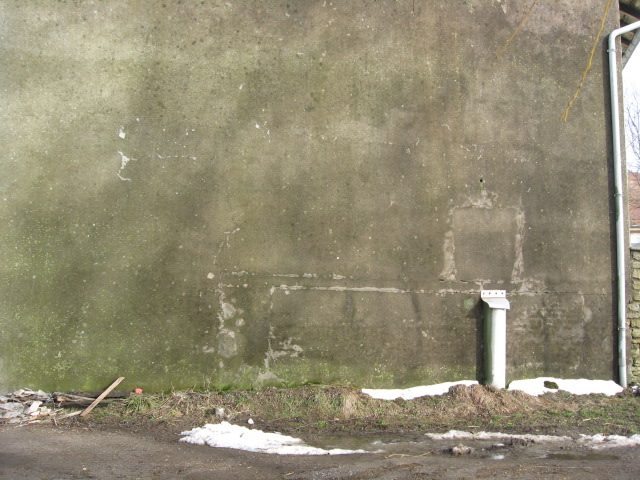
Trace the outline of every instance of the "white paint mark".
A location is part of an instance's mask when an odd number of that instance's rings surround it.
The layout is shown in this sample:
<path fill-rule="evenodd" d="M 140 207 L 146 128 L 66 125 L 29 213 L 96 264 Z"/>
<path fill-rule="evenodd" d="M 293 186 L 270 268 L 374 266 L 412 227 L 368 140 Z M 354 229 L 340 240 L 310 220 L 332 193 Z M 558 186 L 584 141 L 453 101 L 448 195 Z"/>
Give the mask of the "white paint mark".
<path fill-rule="evenodd" d="M 218 348 L 220 356 L 225 358 L 229 358 L 237 355 L 238 353 L 236 337 L 235 332 L 227 329 L 221 329 L 218 335 Z"/>
<path fill-rule="evenodd" d="M 213 264 L 216 265 L 217 263 L 217 258 L 220 253 L 225 245 L 226 245 L 227 249 L 230 245 L 229 244 L 229 239 L 231 235 L 234 235 L 240 231 L 240 228 L 237 228 L 232 231 L 227 231 L 223 232 L 227 238 L 219 244 L 219 246 L 218 250 L 214 256 L 214 260 Z"/>
<path fill-rule="evenodd" d="M 511 283 L 520 283 L 523 281 L 524 269 L 524 258 L 523 249 L 525 229 L 525 221 L 524 212 L 520 209 L 516 209 L 516 213 L 515 217 L 516 223 L 515 246 L 515 258 L 511 276 Z"/>
<path fill-rule="evenodd" d="M 442 280 L 454 281 L 457 273 L 455 262 L 455 249 L 453 231 L 449 231 L 445 233 L 443 245 L 443 253 L 444 255 L 443 268 L 439 278 Z"/>
<path fill-rule="evenodd" d="M 224 301 L 221 305 L 222 316 L 224 320 L 226 320 L 234 317 L 236 312 L 236 308 L 231 304 Z"/>
<path fill-rule="evenodd" d="M 302 347 L 296 344 L 292 344 L 294 339 L 290 337 L 283 341 L 278 341 L 278 350 L 274 350 L 272 347 L 272 341 L 278 339 L 274 333 L 274 327 L 270 326 L 268 338 L 268 348 L 264 360 L 265 369 L 269 372 L 270 370 L 270 361 L 286 356 L 291 357 L 298 357 L 303 351 Z M 270 308 L 272 308 L 271 304 Z"/>
<path fill-rule="evenodd" d="M 209 272 L 207 276 L 208 279 L 211 280 L 215 278 L 215 275 L 211 272 Z"/>
<path fill-rule="evenodd" d="M 285 291 L 285 295 L 289 291 L 305 290 L 320 291 L 349 292 L 367 292 L 390 293 L 398 294 L 403 293 L 416 293 L 412 291 L 394 288 L 366 287 L 348 287 L 336 286 L 326 287 L 318 286 L 308 287 L 297 285 L 282 285 L 271 288 L 279 289 Z"/>
<path fill-rule="evenodd" d="M 119 132 L 119 136 L 121 139 L 125 139 L 126 135 L 126 134 L 123 129 L 122 127 Z"/>
<path fill-rule="evenodd" d="M 456 294 L 475 295 L 479 294 L 480 288 L 464 290 L 450 289 L 427 290 L 423 289 L 417 290 L 409 290 L 387 287 L 373 287 L 369 286 L 361 287 L 355 287 L 333 286 L 329 287 L 321 286 L 288 285 L 282 284 L 278 286 L 271 286 L 269 292 L 272 297 L 276 290 L 283 290 L 287 296 L 290 292 L 297 291 L 318 291 L 341 292 L 363 292 L 399 294 L 424 294 L 442 296 Z M 227 287 L 236 288 L 240 286 L 226 285 Z"/>
<path fill-rule="evenodd" d="M 161 160 L 172 159 L 189 159 L 194 161 L 198 160 L 196 156 L 180 155 L 161 155 L 157 153 L 154 155 Z"/>
<path fill-rule="evenodd" d="M 121 157 L 121 165 L 119 170 L 117 173 L 117 175 L 121 180 L 126 181 L 131 181 L 131 179 L 122 176 L 122 172 L 126 167 L 129 162 L 130 161 L 135 159 L 130 158 L 125 155 L 120 151 L 118 151 L 118 155 L 119 153 Z"/>

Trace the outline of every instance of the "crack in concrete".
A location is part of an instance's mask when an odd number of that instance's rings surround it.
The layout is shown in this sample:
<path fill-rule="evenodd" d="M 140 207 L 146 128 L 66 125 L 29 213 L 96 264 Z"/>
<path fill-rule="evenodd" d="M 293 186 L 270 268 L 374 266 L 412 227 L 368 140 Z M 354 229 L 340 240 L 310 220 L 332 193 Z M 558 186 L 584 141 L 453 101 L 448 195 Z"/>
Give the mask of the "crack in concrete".
<path fill-rule="evenodd" d="M 225 246 L 228 248 L 230 247 L 229 240 L 230 242 L 230 236 L 235 234 L 240 231 L 240 228 L 235 228 L 234 230 L 228 231 L 223 232 L 226 237 L 219 245 L 216 253 L 213 258 L 213 265 L 217 265 L 218 257 L 222 250 Z"/>

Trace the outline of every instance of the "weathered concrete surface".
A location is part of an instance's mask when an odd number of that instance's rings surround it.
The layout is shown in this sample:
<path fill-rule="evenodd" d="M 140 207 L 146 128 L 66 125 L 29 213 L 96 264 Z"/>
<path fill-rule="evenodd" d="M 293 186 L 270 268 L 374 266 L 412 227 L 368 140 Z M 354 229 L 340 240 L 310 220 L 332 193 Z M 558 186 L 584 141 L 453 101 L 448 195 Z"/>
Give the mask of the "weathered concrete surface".
<path fill-rule="evenodd" d="M 263 2 L 87 1 L 0 2 L 0 140 L 2 144 L 1 221 L 0 387 L 96 389 L 122 374 L 128 385 L 152 389 L 193 386 L 316 381 L 391 386 L 474 377 L 479 370 L 480 287 L 507 289 L 514 308 L 509 312 L 509 379 L 530 375 L 612 377 L 615 363 L 612 248 L 604 54 L 599 50 L 566 124 L 559 117 L 577 88 L 600 23 L 604 0 L 539 2 L 507 45 L 527 11 L 520 0 Z M 617 26 L 615 8 L 606 21 L 605 32 Z"/>

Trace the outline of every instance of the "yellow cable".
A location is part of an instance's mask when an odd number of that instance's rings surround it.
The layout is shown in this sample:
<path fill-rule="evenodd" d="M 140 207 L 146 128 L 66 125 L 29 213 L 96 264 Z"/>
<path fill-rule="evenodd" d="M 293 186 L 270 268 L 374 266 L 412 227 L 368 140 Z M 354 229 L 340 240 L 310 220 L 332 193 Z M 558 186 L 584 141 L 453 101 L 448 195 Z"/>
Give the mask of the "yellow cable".
<path fill-rule="evenodd" d="M 613 3 L 613 0 L 608 0 L 603 14 L 598 32 L 589 56 L 588 62 L 577 88 L 573 96 L 560 118 L 563 122 L 567 123 L 568 114 L 584 83 L 586 77 L 592 65 L 592 61 L 594 57 L 606 20 L 610 8 Z"/>
<path fill-rule="evenodd" d="M 538 0 L 534 0 L 529 9 L 523 17 L 520 22 L 515 29 L 510 37 L 505 43 L 495 56 L 494 61 L 498 59 L 504 52 L 525 22 L 530 15 Z"/>

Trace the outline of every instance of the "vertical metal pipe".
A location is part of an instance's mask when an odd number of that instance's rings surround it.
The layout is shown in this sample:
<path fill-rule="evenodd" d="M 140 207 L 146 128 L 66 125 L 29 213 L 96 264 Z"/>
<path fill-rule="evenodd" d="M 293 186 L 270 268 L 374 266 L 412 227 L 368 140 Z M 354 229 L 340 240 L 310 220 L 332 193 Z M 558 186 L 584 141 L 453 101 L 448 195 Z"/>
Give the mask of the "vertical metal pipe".
<path fill-rule="evenodd" d="M 485 304 L 485 361 L 485 383 L 501 389 L 506 388 L 506 309 L 492 309 Z"/>
<path fill-rule="evenodd" d="M 622 387 L 627 387 L 626 332 L 626 267 L 625 263 L 626 253 L 625 219 L 624 215 L 622 158 L 620 137 L 621 133 L 619 103 L 618 74 L 616 51 L 616 38 L 623 34 L 640 28 L 640 21 L 615 30 L 609 35 L 608 44 L 611 105 L 613 153 L 616 209 L 616 236 L 617 276 L 618 280 L 617 293 L 618 327 L 618 354 L 619 382 Z"/>
<path fill-rule="evenodd" d="M 506 291 L 502 290 L 484 290 L 480 292 L 484 305 L 484 383 L 502 389 L 506 387 L 506 334 L 507 330 L 506 319 L 506 310 L 510 308 L 510 304 L 506 298 Z"/>

